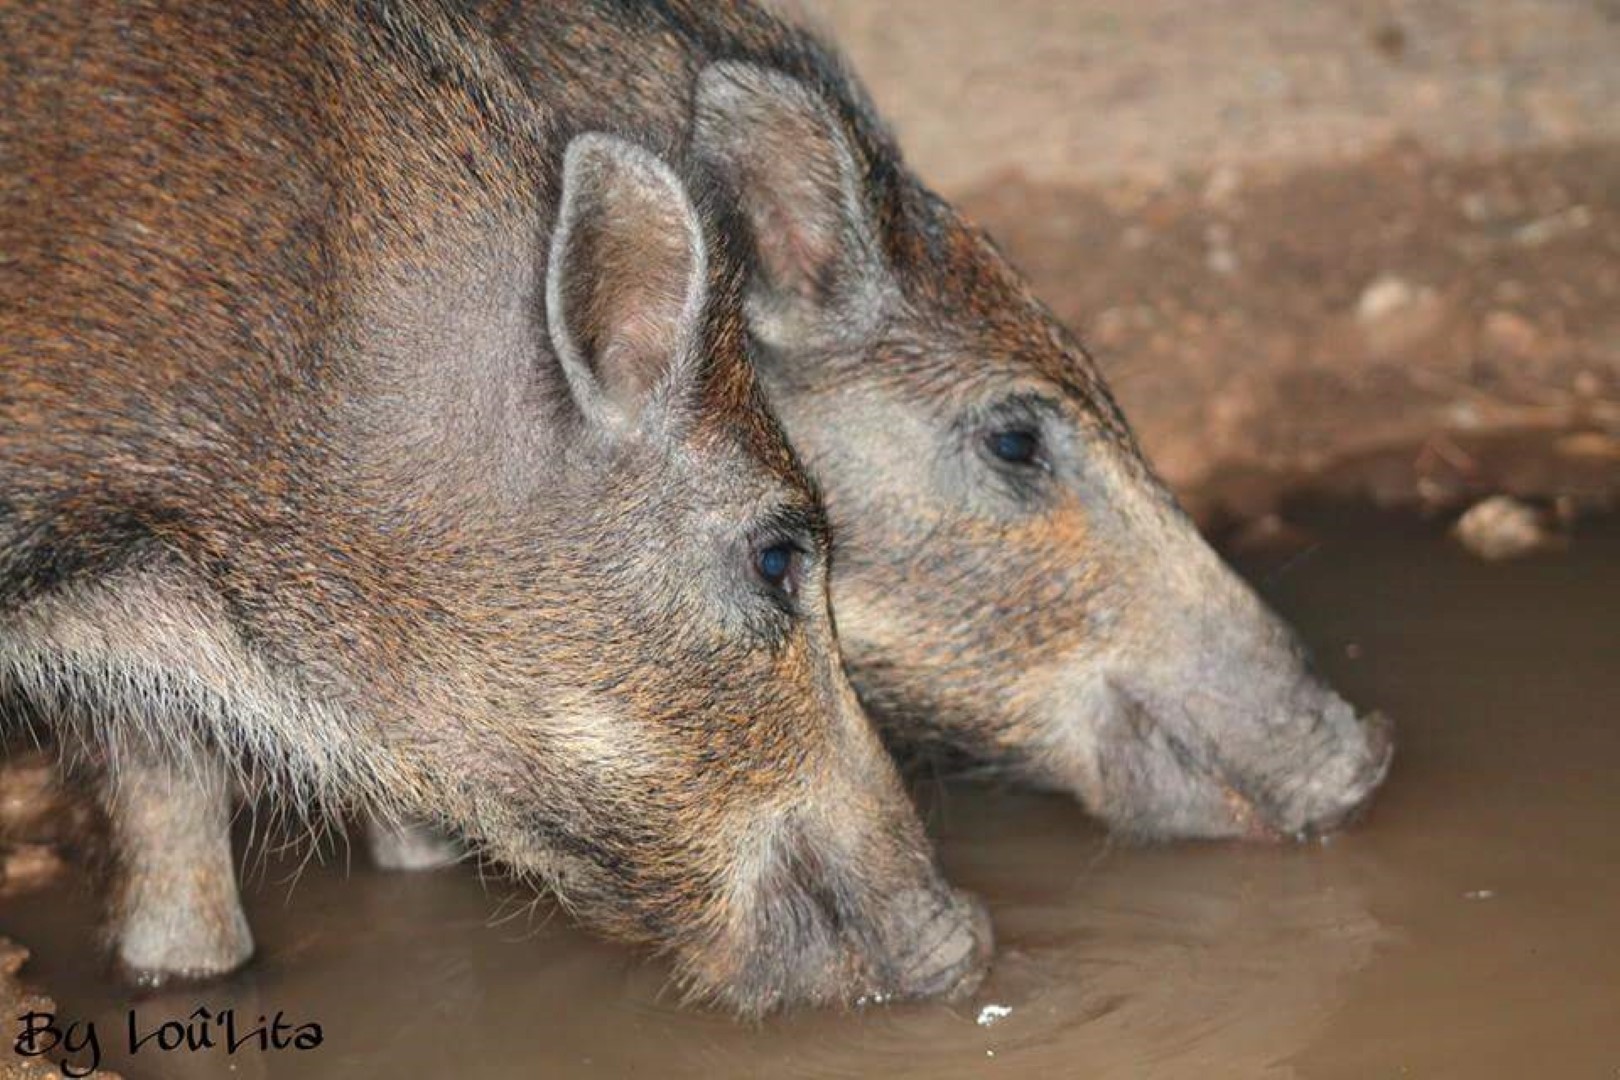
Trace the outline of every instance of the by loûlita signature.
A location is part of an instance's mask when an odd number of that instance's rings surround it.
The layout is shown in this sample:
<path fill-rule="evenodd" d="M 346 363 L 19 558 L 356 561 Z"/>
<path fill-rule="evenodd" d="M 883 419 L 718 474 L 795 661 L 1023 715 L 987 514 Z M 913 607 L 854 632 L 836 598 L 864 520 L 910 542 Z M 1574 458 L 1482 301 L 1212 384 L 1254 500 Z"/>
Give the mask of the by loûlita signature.
<path fill-rule="evenodd" d="M 271 1016 L 239 1017 L 234 1009 L 228 1008 L 215 1012 L 201 1005 L 186 1018 L 143 1018 L 138 1009 L 130 1009 L 125 1016 L 123 1050 L 131 1057 L 162 1053 L 192 1053 L 219 1048 L 228 1054 L 315 1050 L 324 1038 L 320 1023 L 289 1020 L 281 1010 Z M 66 1077 L 88 1077 L 100 1068 L 104 1046 L 95 1021 L 66 1019 L 49 1012 L 29 1011 L 18 1016 L 13 1052 L 24 1058 L 51 1056 Z"/>

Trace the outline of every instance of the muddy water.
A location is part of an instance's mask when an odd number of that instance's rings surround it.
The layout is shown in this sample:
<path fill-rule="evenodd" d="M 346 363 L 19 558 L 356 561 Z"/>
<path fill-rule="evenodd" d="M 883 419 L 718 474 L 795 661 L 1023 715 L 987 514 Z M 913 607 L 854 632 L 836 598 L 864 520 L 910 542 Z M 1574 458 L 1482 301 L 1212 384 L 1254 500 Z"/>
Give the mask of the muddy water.
<path fill-rule="evenodd" d="M 1482 565 L 1449 544 L 1438 527 L 1407 519 L 1342 512 L 1307 520 L 1315 538 L 1305 549 L 1250 559 L 1250 573 L 1315 646 L 1323 668 L 1357 701 L 1386 709 L 1401 722 L 1401 753 L 1385 793 L 1364 823 L 1327 844 L 1273 849 L 1209 844 L 1136 850 L 1113 845 L 1064 800 L 951 786 L 923 792 L 952 875 L 989 899 L 1002 943 L 994 975 L 971 1003 L 782 1017 L 755 1029 L 676 1008 L 663 991 L 663 969 L 582 935 L 544 906 L 492 924 L 502 893 L 464 869 L 417 876 L 382 875 L 358 866 L 311 867 L 289 886 L 290 863 L 272 863 L 250 887 L 250 912 L 263 952 L 253 968 L 228 983 L 135 1001 L 142 1027 L 205 1006 L 321 1023 L 325 1042 L 312 1052 L 116 1055 L 130 1002 L 111 991 L 87 942 L 90 901 L 73 893 L 31 897 L 0 909 L 0 930 L 36 947 L 35 975 L 50 985 L 64 1014 L 98 1017 L 109 1060 L 132 1077 L 909 1076 L 1270 1077 L 1615 1076 L 1620 1073 L 1620 591 L 1620 521 L 1585 527 L 1568 553 L 1516 564 Z"/>

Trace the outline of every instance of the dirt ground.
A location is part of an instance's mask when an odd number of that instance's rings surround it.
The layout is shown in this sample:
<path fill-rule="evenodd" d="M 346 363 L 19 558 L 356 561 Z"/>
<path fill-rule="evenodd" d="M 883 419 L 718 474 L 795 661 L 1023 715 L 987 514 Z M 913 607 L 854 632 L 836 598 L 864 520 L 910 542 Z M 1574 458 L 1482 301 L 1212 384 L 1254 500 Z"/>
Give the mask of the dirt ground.
<path fill-rule="evenodd" d="M 27 949 L 6 938 L 0 937 L 0 1011 L 9 1020 L 33 1012 L 54 1012 L 54 1005 L 50 999 L 29 989 L 20 983 L 18 976 L 29 955 Z M 0 1045 L 0 1080 L 49 1080 L 60 1077 L 60 1073 L 35 1059 L 18 1057 L 7 1039 L 5 1045 Z"/>
<path fill-rule="evenodd" d="M 58 786 L 45 754 L 16 747 L 0 747 L 0 901 L 41 890 L 56 882 L 73 865 L 81 867 L 91 861 L 90 849 L 95 829 L 91 811 L 82 804 L 68 799 Z M 26 947 L 0 936 L 0 1016 L 11 1022 L 29 1012 L 54 1012 L 52 1000 L 26 982 L 24 969 L 30 954 Z M 55 1080 L 62 1075 L 39 1059 L 17 1056 L 13 1042 L 14 1029 L 0 1042 L 0 1080 Z M 97 1076 L 112 1075 L 99 1070 Z"/>
<path fill-rule="evenodd" d="M 847 47 L 920 173 L 985 224 L 1095 352 L 1159 468 L 1197 510 L 1257 514 L 1282 494 L 1333 484 L 1358 494 L 1448 502 L 1495 489 L 1598 500 L 1620 487 L 1620 70 L 1620 3 L 1555 0 L 1206 4 L 1185 0 L 972 3 L 968 0 L 803 0 Z"/>
<path fill-rule="evenodd" d="M 1535 495 L 1572 492 L 1600 498 L 1620 474 L 1620 146 L 1530 151 L 1486 159 L 1439 158 L 1405 141 L 1356 162 L 1246 174 L 1241 181 L 1195 173 L 1163 187 L 1041 188 L 1009 180 L 970 197 L 969 204 L 1031 275 L 1052 306 L 1092 345 L 1160 470 L 1196 504 L 1222 503 L 1240 515 L 1263 509 L 1269 493 L 1320 487 L 1329 475 L 1357 474 L 1350 488 L 1385 499 L 1445 499 L 1497 488 Z M 1526 453 L 1508 461 L 1475 449 L 1513 432 Z"/>

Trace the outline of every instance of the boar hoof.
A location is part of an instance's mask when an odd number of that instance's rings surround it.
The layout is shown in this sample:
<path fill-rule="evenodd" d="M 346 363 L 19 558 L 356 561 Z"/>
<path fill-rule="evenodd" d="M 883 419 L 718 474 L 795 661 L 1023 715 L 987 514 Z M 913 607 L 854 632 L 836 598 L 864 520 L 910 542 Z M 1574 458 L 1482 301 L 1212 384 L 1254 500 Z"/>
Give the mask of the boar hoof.
<path fill-rule="evenodd" d="M 463 853 L 457 842 L 426 825 L 414 823 L 390 823 L 370 817 L 367 822 L 367 841 L 372 862 L 379 869 L 393 871 L 422 871 L 440 868 L 459 861 Z"/>
<path fill-rule="evenodd" d="M 243 966 L 254 953 L 254 943 L 245 916 L 238 905 L 217 920 L 179 922 L 160 913 L 137 914 L 127 920 L 118 935 L 117 958 L 119 970 L 125 979 L 141 987 L 152 988 L 181 982 L 202 981 L 225 975 Z"/>

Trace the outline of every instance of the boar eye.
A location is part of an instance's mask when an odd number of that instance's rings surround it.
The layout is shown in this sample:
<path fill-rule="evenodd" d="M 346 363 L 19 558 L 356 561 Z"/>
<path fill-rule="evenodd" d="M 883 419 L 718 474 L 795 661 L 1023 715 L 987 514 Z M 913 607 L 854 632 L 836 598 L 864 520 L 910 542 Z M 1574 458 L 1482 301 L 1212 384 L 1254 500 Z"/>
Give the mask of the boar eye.
<path fill-rule="evenodd" d="M 1041 446 L 1039 435 L 1033 430 L 1021 428 L 992 431 L 986 438 L 987 448 L 994 457 L 1004 462 L 1017 465 L 1037 465 Z"/>
<path fill-rule="evenodd" d="M 800 552 L 792 542 L 780 541 L 758 548 L 754 555 L 754 565 L 757 575 L 769 586 L 788 595 L 794 595 L 798 588 Z"/>

